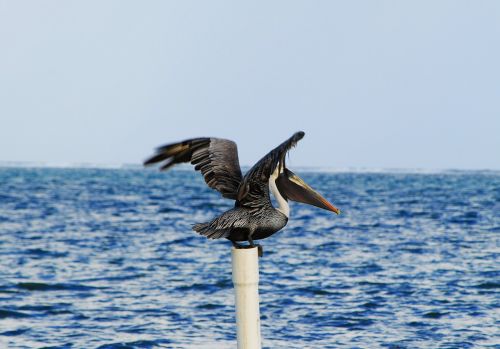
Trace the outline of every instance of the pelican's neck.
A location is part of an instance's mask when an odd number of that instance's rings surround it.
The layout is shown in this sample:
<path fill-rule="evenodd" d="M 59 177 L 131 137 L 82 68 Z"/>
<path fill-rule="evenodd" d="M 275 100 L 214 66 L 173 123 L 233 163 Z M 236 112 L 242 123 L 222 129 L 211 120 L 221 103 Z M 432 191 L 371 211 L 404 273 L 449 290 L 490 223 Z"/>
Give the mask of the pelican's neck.
<path fill-rule="evenodd" d="M 269 179 L 269 187 L 271 192 L 275 198 L 277 203 L 278 203 L 278 207 L 276 209 L 286 216 L 288 219 L 289 217 L 290 209 L 287 200 L 285 200 L 279 191 L 276 185 L 276 179 L 278 176 L 278 166 Z"/>

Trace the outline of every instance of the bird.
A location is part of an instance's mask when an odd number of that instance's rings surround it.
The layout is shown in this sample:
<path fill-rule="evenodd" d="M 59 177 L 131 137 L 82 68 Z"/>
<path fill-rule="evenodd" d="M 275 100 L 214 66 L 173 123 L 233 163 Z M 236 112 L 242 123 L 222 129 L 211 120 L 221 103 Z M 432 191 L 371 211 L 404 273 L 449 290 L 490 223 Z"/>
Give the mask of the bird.
<path fill-rule="evenodd" d="M 164 145 L 157 148 L 155 153 L 144 162 L 144 167 L 160 163 L 160 170 L 167 170 L 177 164 L 190 162 L 196 171 L 200 171 L 207 185 L 221 194 L 223 198 L 234 200 L 234 207 L 207 222 L 194 224 L 191 229 L 210 239 L 219 239 L 224 238 L 230 240 L 235 248 L 244 248 L 259 247 L 259 257 L 263 254 L 262 246 L 253 242 L 269 237 L 286 226 L 290 215 L 289 200 L 312 205 L 339 214 L 340 210 L 334 206 L 286 167 L 285 158 L 288 153 L 306 133 L 298 131 L 263 157 L 243 176 L 239 163 L 237 146 L 235 142 L 225 139 L 208 137 L 187 139 L 183 141 Z M 273 204 L 271 195 L 275 197 L 276 208 Z M 242 242 L 249 242 L 243 246 Z"/>

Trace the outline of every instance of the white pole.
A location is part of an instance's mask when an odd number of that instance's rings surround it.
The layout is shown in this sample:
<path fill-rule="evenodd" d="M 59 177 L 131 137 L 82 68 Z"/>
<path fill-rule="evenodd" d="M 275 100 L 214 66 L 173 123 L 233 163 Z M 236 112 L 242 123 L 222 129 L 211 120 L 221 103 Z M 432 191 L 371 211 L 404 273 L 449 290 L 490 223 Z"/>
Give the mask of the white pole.
<path fill-rule="evenodd" d="M 232 247 L 232 270 L 233 282 L 235 290 L 236 306 L 237 334 L 237 349 L 261 349 L 260 321 L 259 301 L 258 288 L 259 278 L 258 255 L 258 247 L 242 249 L 244 248 L 237 249 Z"/>

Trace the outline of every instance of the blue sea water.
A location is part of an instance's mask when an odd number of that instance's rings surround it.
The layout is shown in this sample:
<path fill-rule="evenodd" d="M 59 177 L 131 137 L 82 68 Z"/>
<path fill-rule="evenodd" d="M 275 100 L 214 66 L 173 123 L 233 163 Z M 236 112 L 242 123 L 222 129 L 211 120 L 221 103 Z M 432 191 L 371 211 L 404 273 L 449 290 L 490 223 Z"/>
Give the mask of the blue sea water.
<path fill-rule="evenodd" d="M 208 241 L 190 230 L 191 224 L 205 221 L 231 207 L 231 203 L 206 187 L 201 176 L 193 171 L 177 170 L 166 173 L 135 169 L 88 169 L 0 168 L 0 348 L 235 348 L 234 298 L 231 279 L 229 241 Z M 265 256 L 260 259 L 260 285 L 263 347 L 273 348 L 500 348 L 500 174 L 496 172 L 452 172 L 430 174 L 390 173 L 300 173 L 304 180 L 343 210 L 340 216 L 306 205 L 292 204 L 290 224 L 283 230 L 262 242 Z"/>

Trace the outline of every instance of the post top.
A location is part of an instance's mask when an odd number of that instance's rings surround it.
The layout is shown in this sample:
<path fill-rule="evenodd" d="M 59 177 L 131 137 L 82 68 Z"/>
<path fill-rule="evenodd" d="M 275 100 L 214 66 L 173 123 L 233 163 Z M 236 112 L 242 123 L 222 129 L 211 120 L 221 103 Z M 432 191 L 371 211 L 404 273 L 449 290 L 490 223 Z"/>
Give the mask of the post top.
<path fill-rule="evenodd" d="M 232 247 L 232 263 L 233 279 L 233 283 L 237 285 L 240 284 L 247 284 L 258 283 L 259 279 L 258 252 L 258 247 L 246 248 L 236 248 Z"/>
<path fill-rule="evenodd" d="M 256 246 L 251 247 L 235 248 L 233 245 L 232 249 L 232 253 L 254 253 L 258 251 L 258 247 Z"/>

